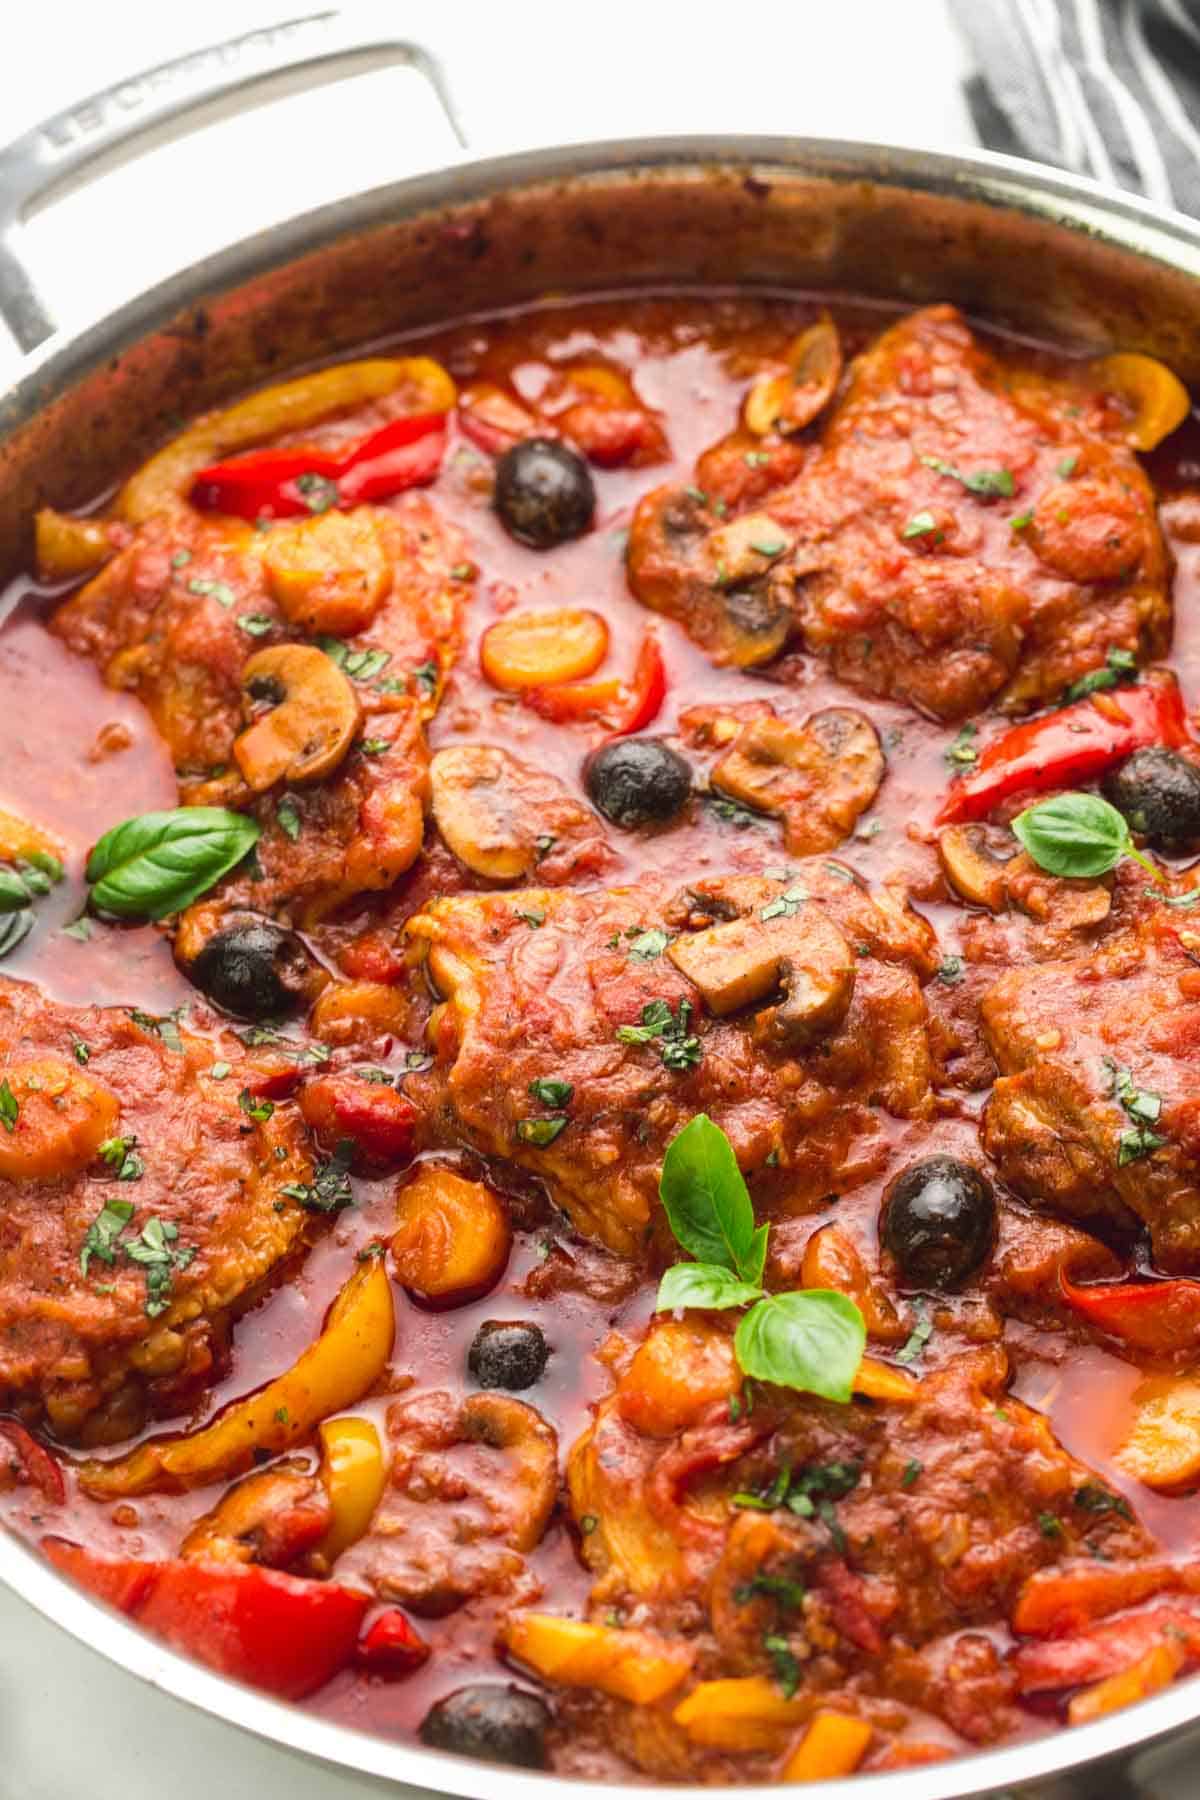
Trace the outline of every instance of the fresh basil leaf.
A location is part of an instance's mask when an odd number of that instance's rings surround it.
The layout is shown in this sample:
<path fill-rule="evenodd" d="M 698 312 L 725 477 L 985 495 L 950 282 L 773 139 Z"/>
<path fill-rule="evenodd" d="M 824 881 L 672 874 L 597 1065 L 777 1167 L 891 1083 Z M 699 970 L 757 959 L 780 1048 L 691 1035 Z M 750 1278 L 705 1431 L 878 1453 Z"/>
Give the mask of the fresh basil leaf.
<path fill-rule="evenodd" d="M 716 1264 L 732 1271 L 744 1280 L 760 1285 L 765 1261 L 767 1227 L 755 1229 L 752 1202 L 727 1136 L 706 1114 L 698 1114 L 672 1140 L 667 1149 L 660 1178 L 660 1197 L 675 1239 L 701 1263 Z"/>
<path fill-rule="evenodd" d="M 1072 792 L 1061 794 L 1024 810 L 1011 822 L 1013 832 L 1039 868 L 1059 877 L 1096 878 L 1113 869 L 1125 856 L 1132 856 L 1157 875 L 1156 869 L 1134 849 L 1126 819 L 1102 797 L 1088 793 Z"/>
<path fill-rule="evenodd" d="M 865 1325 L 860 1310 L 847 1296 L 832 1290 L 814 1289 L 770 1296 L 757 1303 L 739 1323 L 735 1336 L 735 1354 L 743 1371 L 753 1378 L 812 1393 L 837 1402 L 849 1402 L 866 1343 Z"/>
<path fill-rule="evenodd" d="M 762 1289 L 755 1285 L 741 1281 L 732 1271 L 724 1266 L 694 1262 L 681 1262 L 667 1270 L 661 1281 L 656 1302 L 656 1312 L 666 1312 L 681 1308 L 697 1308 L 720 1310 L 747 1305 L 762 1297 Z"/>
<path fill-rule="evenodd" d="M 148 813 L 126 821 L 104 834 L 93 850 L 87 864 L 86 878 L 92 887 L 91 903 L 102 911 L 124 917 L 156 919 L 183 909 L 207 891 L 254 847 L 261 829 L 253 818 L 221 808 L 185 807 L 168 811 Z"/>
<path fill-rule="evenodd" d="M 569 1104 L 574 1094 L 574 1085 L 559 1078 L 544 1077 L 532 1080 L 528 1085 L 528 1091 L 532 1097 L 544 1105 L 553 1108 L 560 1108 Z"/>
<path fill-rule="evenodd" d="M 33 910 L 27 908 L 20 911 L 4 913 L 0 920 L 0 959 L 19 946 L 32 929 L 34 918 Z"/>

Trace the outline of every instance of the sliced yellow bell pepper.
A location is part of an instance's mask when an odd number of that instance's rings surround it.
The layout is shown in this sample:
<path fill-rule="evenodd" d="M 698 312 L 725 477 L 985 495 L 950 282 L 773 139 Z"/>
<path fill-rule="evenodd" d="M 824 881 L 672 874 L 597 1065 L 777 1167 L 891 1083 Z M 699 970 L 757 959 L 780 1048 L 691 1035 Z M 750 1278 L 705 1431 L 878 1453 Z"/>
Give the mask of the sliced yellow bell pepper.
<path fill-rule="evenodd" d="M 144 464 L 123 487 L 116 502 L 119 516 L 135 525 L 171 504 L 185 499 L 195 474 L 209 463 L 238 451 L 317 424 L 332 416 L 403 390 L 410 414 L 448 412 L 456 405 L 457 387 L 441 365 L 426 357 L 370 359 L 340 364 L 261 391 L 227 409 L 201 417 Z"/>
<path fill-rule="evenodd" d="M 509 1618 L 500 1635 L 508 1651 L 545 1680 L 567 1686 L 585 1686 L 637 1704 L 652 1704 L 679 1685 L 692 1667 L 693 1653 L 686 1645 L 633 1629 L 629 1630 L 542 1614 L 524 1613 Z"/>
<path fill-rule="evenodd" d="M 1073 1725 L 1085 1723 L 1134 1703 L 1168 1686 L 1182 1668 L 1185 1658 L 1182 1646 L 1168 1641 L 1153 1648 L 1129 1667 L 1113 1674 L 1076 1694 L 1069 1703 L 1067 1713 L 1069 1723 Z"/>
<path fill-rule="evenodd" d="M 774 1750 L 808 1716 L 812 1701 L 801 1698 L 787 1699 L 773 1682 L 762 1676 L 754 1676 L 701 1682 L 673 1711 L 673 1719 L 695 1744 L 726 1750 Z"/>
<path fill-rule="evenodd" d="M 1139 353 L 1123 352 L 1100 358 L 1091 367 L 1104 385 L 1114 390 L 1134 406 L 1135 414 L 1127 429 L 1126 440 L 1131 447 L 1142 452 L 1153 450 L 1185 420 L 1191 409 L 1191 400 L 1186 388 L 1170 369 L 1156 359 Z"/>
<path fill-rule="evenodd" d="M 872 1727 L 858 1718 L 833 1711 L 817 1713 L 785 1764 L 780 1777 L 785 1782 L 813 1782 L 850 1774 L 857 1769 L 872 1737 Z"/>
<path fill-rule="evenodd" d="M 873 1400 L 910 1404 L 919 1397 L 921 1384 L 916 1377 L 904 1370 L 869 1357 L 863 1357 L 853 1383 L 854 1391 Z"/>
<path fill-rule="evenodd" d="M 366 1533 L 386 1484 L 387 1471 L 377 1428 L 371 1420 L 359 1417 L 345 1417 L 325 1421 L 317 1431 L 321 1450 L 321 1475 L 328 1493 L 333 1517 L 329 1528 L 317 1549 L 329 1564 Z"/>
<path fill-rule="evenodd" d="M 306 1438 L 321 1420 L 362 1399 L 383 1373 L 394 1341 L 395 1320 L 391 1287 L 381 1260 L 373 1257 L 358 1266 L 335 1299 L 322 1334 L 288 1370 L 254 1394 L 229 1406 L 206 1426 L 188 1435 L 148 1440 L 123 1457 L 110 1461 L 86 1459 L 75 1466 L 81 1488 L 96 1499 L 118 1499 L 154 1491 L 180 1491 L 250 1469 L 258 1453 L 279 1454 Z"/>
<path fill-rule="evenodd" d="M 67 580 L 88 573 L 113 556 L 114 547 L 106 525 L 98 519 L 81 519 L 60 513 L 51 508 L 40 508 L 35 516 L 35 560 L 39 577 L 47 581 Z"/>

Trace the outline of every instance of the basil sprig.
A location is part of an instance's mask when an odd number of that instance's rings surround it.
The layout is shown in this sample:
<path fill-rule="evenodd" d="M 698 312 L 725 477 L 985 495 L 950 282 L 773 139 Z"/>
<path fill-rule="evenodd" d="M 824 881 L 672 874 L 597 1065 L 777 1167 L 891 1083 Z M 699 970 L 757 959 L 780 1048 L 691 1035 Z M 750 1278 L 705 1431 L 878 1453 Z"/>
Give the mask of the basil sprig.
<path fill-rule="evenodd" d="M 1060 877 L 1093 878 L 1111 871 L 1124 857 L 1131 857 L 1149 871 L 1156 881 L 1163 879 L 1155 864 L 1134 847 L 1126 819 L 1111 804 L 1095 794 L 1071 792 L 1058 795 L 1025 810 L 1012 821 L 1012 830 L 1035 863 L 1046 872 Z"/>
<path fill-rule="evenodd" d="M 840 1292 L 818 1289 L 767 1295 L 762 1286 L 769 1226 L 755 1226 L 752 1202 L 726 1135 L 703 1113 L 680 1131 L 667 1148 L 660 1179 L 660 1196 L 674 1236 L 698 1260 L 669 1268 L 660 1284 L 655 1310 L 748 1308 L 733 1337 L 737 1362 L 747 1376 L 848 1403 L 865 1345 L 865 1323 L 856 1304 Z"/>
<path fill-rule="evenodd" d="M 257 821 L 242 814 L 221 808 L 185 807 L 168 811 L 152 812 L 128 820 L 105 833 L 92 851 L 85 871 L 94 908 L 122 917 L 156 919 L 185 908 L 212 886 L 251 850 L 261 834 Z"/>

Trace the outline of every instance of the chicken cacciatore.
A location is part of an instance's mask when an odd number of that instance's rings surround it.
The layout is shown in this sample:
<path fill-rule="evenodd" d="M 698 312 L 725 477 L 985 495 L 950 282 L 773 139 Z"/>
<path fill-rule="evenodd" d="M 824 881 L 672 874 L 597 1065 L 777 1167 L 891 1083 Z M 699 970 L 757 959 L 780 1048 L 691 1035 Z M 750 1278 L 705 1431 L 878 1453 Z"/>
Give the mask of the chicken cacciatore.
<path fill-rule="evenodd" d="M 593 1779 L 782 1784 L 923 1764 L 1102 1717 L 1200 1666 L 1200 524 L 1200 439 L 1177 377 L 1133 349 L 1100 356 L 1015 342 L 941 305 L 908 315 L 854 302 L 720 295 L 616 298 L 474 322 L 276 384 L 193 421 L 85 514 L 37 513 L 33 571 L 11 589 L 0 670 L 0 1517 L 68 1577 L 180 1651 L 325 1717 L 454 1753 Z"/>

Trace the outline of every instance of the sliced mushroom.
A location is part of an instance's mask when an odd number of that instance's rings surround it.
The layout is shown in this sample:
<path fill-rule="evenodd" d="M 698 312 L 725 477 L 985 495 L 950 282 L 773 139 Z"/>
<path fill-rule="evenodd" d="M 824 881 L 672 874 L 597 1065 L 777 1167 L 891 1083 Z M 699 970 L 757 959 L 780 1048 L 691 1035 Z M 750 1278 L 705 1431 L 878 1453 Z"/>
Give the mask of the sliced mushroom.
<path fill-rule="evenodd" d="M 940 835 L 938 845 L 939 856 L 948 879 L 958 894 L 967 901 L 997 912 L 1005 910 L 1008 904 L 1006 865 L 1019 855 L 1019 845 L 1010 833 L 997 833 L 980 823 L 947 827 Z"/>
<path fill-rule="evenodd" d="M 832 320 L 825 316 L 797 337 L 788 349 L 786 372 L 759 377 L 747 395 L 742 412 L 747 428 L 760 437 L 772 432 L 784 434 L 800 430 L 817 416 L 833 396 L 842 373 L 842 354 L 839 334 Z"/>
<path fill-rule="evenodd" d="M 782 989 L 783 997 L 769 1020 L 769 1034 L 788 1047 L 800 1047 L 835 1029 L 846 1015 L 855 983 L 855 960 L 842 933 L 825 915 L 789 890 L 781 905 L 790 909 L 764 920 L 760 912 L 678 937 L 666 952 L 674 964 L 700 991 L 710 1011 L 720 1016 L 757 1004 Z"/>
<path fill-rule="evenodd" d="M 192 1524 L 178 1552 L 183 1560 L 253 1563 L 285 1568 L 319 1543 L 331 1523 L 330 1501 L 322 1485 L 312 1470 L 288 1461 L 240 1480 L 224 1494 L 215 1508 Z"/>
<path fill-rule="evenodd" d="M 288 644 L 266 648 L 247 659 L 242 671 L 242 685 L 249 713 L 257 702 L 268 700 L 271 709 L 249 725 L 234 742 L 234 756 L 248 786 L 257 794 L 280 782 L 303 783 L 319 781 L 333 772 L 343 761 L 358 733 L 361 717 L 360 703 L 348 678 L 329 656 L 312 646 Z"/>
<path fill-rule="evenodd" d="M 782 818 L 786 849 L 795 854 L 817 854 L 834 848 L 848 836 L 859 816 L 871 805 L 882 781 L 886 763 L 874 728 L 864 715 L 848 708 L 829 708 L 811 716 L 803 725 L 771 714 L 750 720 L 712 771 L 711 785 L 746 806 Z"/>
<path fill-rule="evenodd" d="M 465 744 L 440 750 L 431 761 L 432 813 L 442 839 L 455 856 L 474 873 L 491 880 L 504 881 L 526 876 L 536 864 L 536 832 L 530 820 L 521 818 L 512 798 L 515 787 L 511 757 L 496 747 Z"/>

